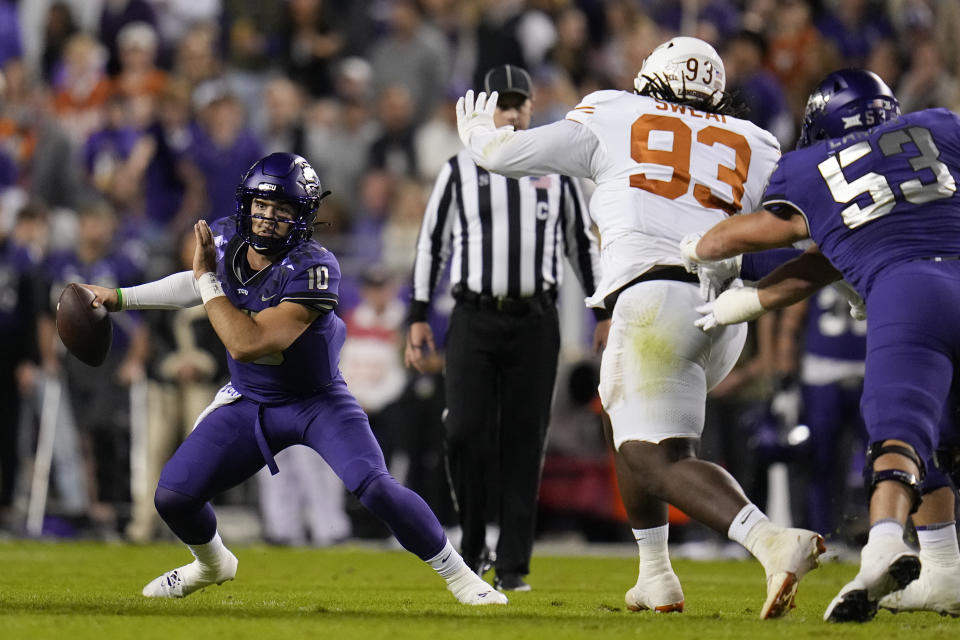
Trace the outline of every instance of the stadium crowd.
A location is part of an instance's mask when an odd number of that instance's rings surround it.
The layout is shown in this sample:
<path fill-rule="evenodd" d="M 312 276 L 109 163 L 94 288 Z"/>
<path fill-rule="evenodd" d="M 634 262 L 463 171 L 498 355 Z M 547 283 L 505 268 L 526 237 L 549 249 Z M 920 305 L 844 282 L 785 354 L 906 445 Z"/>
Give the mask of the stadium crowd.
<path fill-rule="evenodd" d="M 350 387 L 368 413 L 395 476 L 423 495 L 445 525 L 454 521 L 443 472 L 441 360 L 422 373 L 404 370 L 401 351 L 417 234 L 433 182 L 444 163 L 461 149 L 453 103 L 493 66 L 510 63 L 529 69 L 535 83 L 535 125 L 560 119 L 583 95 L 604 88 L 628 89 L 651 48 L 673 34 L 695 35 L 715 45 L 726 64 L 727 83 L 751 109 L 746 117 L 775 135 L 784 150 L 793 148 L 807 94 L 828 71 L 847 66 L 871 68 L 896 90 L 904 113 L 937 105 L 960 111 L 960 4 L 944 0 L 341 0 L 1 0 L 0 10 L 0 306 L 4 408 L 0 422 L 0 527 L 21 534 L 29 503 L 45 500 L 33 467 L 45 423 L 57 427 L 48 447 L 52 469 L 46 534 L 122 536 L 144 542 L 160 533 L 151 498 L 161 466 L 227 377 L 222 350 L 201 309 L 119 316 L 111 355 L 101 369 L 91 369 L 65 354 L 52 321 L 58 294 L 69 281 L 124 287 L 191 266 L 194 221 L 233 215 L 237 180 L 258 158 L 277 150 L 307 157 L 331 195 L 320 210 L 317 238 L 337 255 L 344 275 L 339 311 L 349 326 L 341 367 Z M 865 533 L 865 508 L 856 496 L 864 446 L 857 406 L 863 371 L 865 325 L 850 318 L 844 302 L 828 288 L 810 303 L 756 320 L 742 362 L 711 396 L 703 456 L 725 464 L 756 500 L 778 504 L 783 515 L 842 543 Z M 590 339 L 593 320 L 573 279 L 561 292 L 562 362 L 541 493 L 541 531 L 573 531 L 592 539 L 628 539 L 602 438 Z M 270 542 L 327 544 L 352 535 L 386 535 L 332 479 L 328 502 L 269 485 L 289 474 L 229 493 L 224 499 L 271 512 L 264 534 Z M 431 323 L 441 345 L 450 302 L 437 305 Z M 318 460 L 308 459 L 294 465 L 317 485 Z M 277 528 L 302 508 L 314 511 L 303 523 Z M 688 540 L 707 535 L 691 528 Z"/>

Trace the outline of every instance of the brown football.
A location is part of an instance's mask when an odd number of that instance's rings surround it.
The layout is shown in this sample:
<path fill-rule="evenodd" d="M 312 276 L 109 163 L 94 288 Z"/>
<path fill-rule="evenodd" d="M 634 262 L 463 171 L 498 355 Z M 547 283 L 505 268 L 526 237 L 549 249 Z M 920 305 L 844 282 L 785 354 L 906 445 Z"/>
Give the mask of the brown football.
<path fill-rule="evenodd" d="M 81 361 L 91 366 L 100 366 L 105 360 L 111 347 L 113 330 L 109 313 L 102 305 L 95 308 L 91 305 L 95 298 L 94 292 L 72 282 L 61 292 L 56 311 L 56 325 L 61 340 L 68 350 Z"/>

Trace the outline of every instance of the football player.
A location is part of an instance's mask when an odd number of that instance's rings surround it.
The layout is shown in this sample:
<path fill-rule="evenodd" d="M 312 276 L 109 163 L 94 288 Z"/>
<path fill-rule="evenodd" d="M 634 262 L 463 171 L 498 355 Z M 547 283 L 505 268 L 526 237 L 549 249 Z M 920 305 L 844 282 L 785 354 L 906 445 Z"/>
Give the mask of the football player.
<path fill-rule="evenodd" d="M 244 176 L 236 192 L 236 214 L 209 224 L 202 220 L 194 226 L 197 243 L 192 271 L 184 271 L 147 284 L 115 290 L 87 285 L 109 311 L 150 308 L 181 308 L 202 303 L 216 332 L 226 347 L 231 380 L 198 419 L 193 431 L 164 466 L 154 500 L 161 517 L 194 554 L 194 562 L 167 572 L 145 585 L 143 596 L 170 598 L 183 597 L 206 586 L 234 579 L 238 560 L 222 543 L 209 499 L 251 477 L 265 465 L 275 474 L 279 471 L 273 454 L 298 443 L 318 451 L 360 502 L 386 522 L 402 546 L 426 561 L 443 577 L 459 602 L 474 605 L 506 603 L 506 598 L 474 574 L 450 545 L 435 515 L 417 494 L 400 485 L 387 471 L 382 452 L 369 427 L 368 420 L 338 371 L 338 359 L 345 335 L 344 323 L 335 313 L 341 276 L 336 257 L 311 237 L 318 208 L 324 196 L 316 172 L 301 156 L 276 152 L 256 162 Z"/>
<path fill-rule="evenodd" d="M 960 169 L 960 117 L 945 109 L 930 109 L 903 115 L 890 88 L 872 72 L 850 69 L 831 73 L 809 97 L 798 149 L 782 157 L 762 199 L 763 209 L 721 222 L 699 239 L 690 238 L 681 245 L 685 259 L 698 263 L 790 243 L 809 237 L 814 243 L 804 254 L 780 267 L 754 286 L 728 290 L 702 309 L 704 316 L 698 323 L 705 329 L 728 326 L 798 300 L 841 276 L 865 299 L 868 320 L 866 369 L 861 407 L 869 442 L 865 472 L 871 527 L 858 573 L 829 604 L 823 618 L 834 622 L 872 620 L 879 605 L 898 610 L 931 609 L 946 613 L 960 612 L 960 561 L 954 519 L 954 497 L 943 472 L 957 474 L 958 450 L 942 446 L 957 433 L 951 425 L 942 435 L 940 421 L 960 355 L 960 340 L 951 311 L 960 305 L 960 205 L 955 192 Z M 921 546 L 920 556 L 903 542 L 903 526 L 913 511 Z"/>
<path fill-rule="evenodd" d="M 792 607 L 798 581 L 816 565 L 825 545 L 817 532 L 775 526 L 744 494 L 736 480 L 720 466 L 697 458 L 696 452 L 704 424 L 706 393 L 727 375 L 739 357 L 747 330 L 743 324 L 706 334 L 686 325 L 699 316 L 695 310 L 738 270 L 735 262 L 705 267 L 702 290 L 695 286 L 698 279 L 684 269 L 676 245 L 686 234 L 705 230 L 727 216 L 756 206 L 780 153 L 773 135 L 738 117 L 725 88 L 724 64 L 710 44 L 696 38 L 676 37 L 657 47 L 644 62 L 635 81 L 635 93 L 607 90 L 590 93 L 561 121 L 524 131 L 493 127 L 492 115 L 498 96 L 469 93 L 458 102 L 458 129 L 478 165 L 511 176 L 558 173 L 593 179 L 598 184 L 589 205 L 602 239 L 602 280 L 588 305 L 612 310 L 612 321 L 600 373 L 600 396 L 611 426 L 619 484 L 639 548 L 639 573 L 636 583 L 624 596 L 630 610 L 682 611 L 685 598 L 668 556 L 668 503 L 743 545 L 762 562 L 767 578 L 767 596 L 760 613 L 763 619 L 783 616 Z"/>

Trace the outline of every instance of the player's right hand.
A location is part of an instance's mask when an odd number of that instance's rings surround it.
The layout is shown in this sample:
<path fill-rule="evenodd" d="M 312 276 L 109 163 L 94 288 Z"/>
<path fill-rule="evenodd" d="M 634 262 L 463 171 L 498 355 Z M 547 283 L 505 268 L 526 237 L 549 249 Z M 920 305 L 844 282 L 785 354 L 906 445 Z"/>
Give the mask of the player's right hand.
<path fill-rule="evenodd" d="M 79 285 L 93 292 L 95 296 L 92 306 L 96 307 L 102 304 L 108 311 L 114 312 L 120 310 L 118 297 L 116 289 L 112 289 L 90 284 L 81 284 Z"/>
<path fill-rule="evenodd" d="M 470 139 L 475 130 L 482 129 L 492 131 L 496 129 L 493 117 L 496 110 L 498 98 L 498 92 L 494 91 L 488 96 L 485 92 L 480 92 L 474 100 L 474 90 L 468 90 L 466 94 L 457 101 L 456 109 L 458 133 L 465 146 L 470 147 Z"/>
<path fill-rule="evenodd" d="M 432 330 L 428 322 L 412 322 L 408 331 L 404 357 L 405 366 L 411 366 L 421 373 L 426 371 L 427 355 L 432 355 L 436 350 Z"/>
<path fill-rule="evenodd" d="M 717 326 L 736 324 L 755 319 L 767 311 L 760 303 L 758 290 L 754 287 L 745 286 L 726 290 L 713 301 L 697 307 L 696 311 L 703 316 L 693 323 L 705 332 Z"/>

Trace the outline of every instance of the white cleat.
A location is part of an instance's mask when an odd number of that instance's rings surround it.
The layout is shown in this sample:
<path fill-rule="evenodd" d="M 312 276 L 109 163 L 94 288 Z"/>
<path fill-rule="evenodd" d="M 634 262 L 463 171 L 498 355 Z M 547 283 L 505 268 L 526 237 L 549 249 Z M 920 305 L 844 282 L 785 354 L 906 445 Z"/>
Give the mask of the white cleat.
<path fill-rule="evenodd" d="M 880 599 L 879 606 L 894 613 L 914 611 L 931 611 L 955 617 L 960 616 L 960 567 L 955 566 L 949 567 L 938 565 L 921 551 L 920 555 L 921 569 L 919 577 L 901 590 L 890 593 Z"/>
<path fill-rule="evenodd" d="M 680 613 L 684 608 L 684 597 L 679 580 L 673 570 L 648 577 L 639 577 L 636 585 L 628 590 L 625 595 L 625 603 L 630 611 L 652 610 L 659 613 L 675 612 Z"/>
<path fill-rule="evenodd" d="M 508 603 L 507 597 L 466 567 L 462 574 L 448 584 L 448 588 L 460 603 L 474 606 L 504 604 Z"/>
<path fill-rule="evenodd" d="M 827 550 L 822 536 L 813 531 L 795 528 L 776 529 L 763 540 L 764 552 L 757 555 L 766 559 L 764 566 L 767 583 L 767 596 L 760 613 L 760 618 L 765 619 L 782 617 L 795 606 L 794 602 L 799 582 L 807 573 L 819 566 L 819 557 Z"/>
<path fill-rule="evenodd" d="M 168 572 L 154 579 L 143 588 L 142 595 L 147 597 L 162 598 L 182 598 L 213 584 L 219 585 L 234 579 L 237 570 L 238 560 L 231 552 L 227 551 L 221 558 L 220 564 L 216 568 L 200 564 L 198 560 Z"/>
<path fill-rule="evenodd" d="M 920 557 L 900 539 L 892 537 L 875 542 L 872 546 L 869 542 L 861 552 L 861 570 L 851 582 L 844 586 L 825 611 L 824 620 L 832 622 L 865 622 L 870 620 L 876 615 L 879 601 L 888 594 L 902 590 L 919 576 L 921 569 Z"/>

